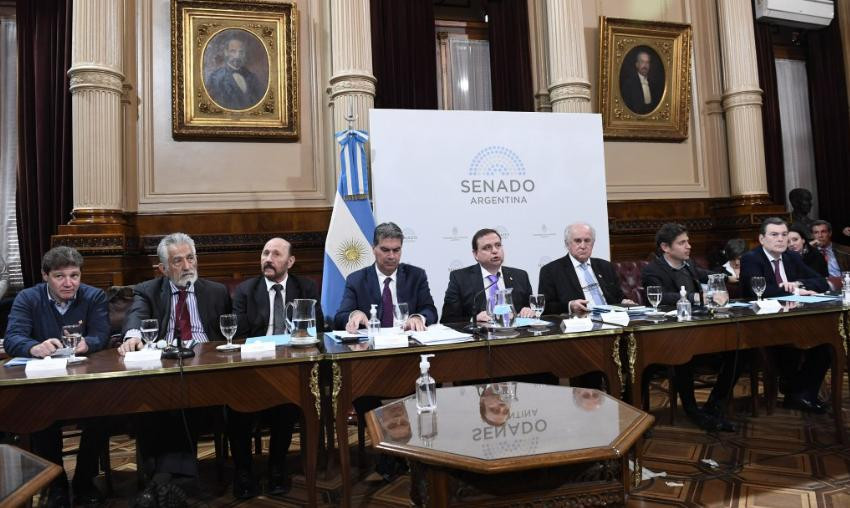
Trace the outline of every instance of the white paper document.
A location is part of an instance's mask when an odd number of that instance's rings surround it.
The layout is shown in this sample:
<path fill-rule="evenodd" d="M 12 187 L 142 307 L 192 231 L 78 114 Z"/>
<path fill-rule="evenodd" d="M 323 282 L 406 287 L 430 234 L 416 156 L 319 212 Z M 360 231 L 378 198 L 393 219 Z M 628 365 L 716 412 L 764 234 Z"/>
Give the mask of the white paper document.
<path fill-rule="evenodd" d="M 413 333 L 412 337 L 420 343 L 424 345 L 441 344 L 464 342 L 474 340 L 471 334 L 460 332 L 444 325 L 438 324 L 428 326 L 427 330 Z"/>

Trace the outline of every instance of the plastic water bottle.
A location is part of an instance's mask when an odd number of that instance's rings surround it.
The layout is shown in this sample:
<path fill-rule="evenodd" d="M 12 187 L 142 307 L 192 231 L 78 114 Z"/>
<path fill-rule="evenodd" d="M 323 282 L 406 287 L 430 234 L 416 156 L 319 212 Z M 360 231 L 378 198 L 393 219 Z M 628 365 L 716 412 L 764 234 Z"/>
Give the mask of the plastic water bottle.
<path fill-rule="evenodd" d="M 432 354 L 421 354 L 420 371 L 420 375 L 416 382 L 416 400 L 418 413 L 436 411 L 437 407 L 436 402 L 436 382 L 430 375 L 428 358 L 435 356 Z"/>
<path fill-rule="evenodd" d="M 373 341 L 375 337 L 380 333 L 381 327 L 381 323 L 377 316 L 377 304 L 372 304 L 370 311 L 370 318 L 367 325 L 367 335 L 370 341 Z"/>
<path fill-rule="evenodd" d="M 687 292 L 684 286 L 681 286 L 680 291 L 680 298 L 677 303 L 677 321 L 690 321 L 692 314 L 692 307 L 690 302 L 687 297 Z"/>

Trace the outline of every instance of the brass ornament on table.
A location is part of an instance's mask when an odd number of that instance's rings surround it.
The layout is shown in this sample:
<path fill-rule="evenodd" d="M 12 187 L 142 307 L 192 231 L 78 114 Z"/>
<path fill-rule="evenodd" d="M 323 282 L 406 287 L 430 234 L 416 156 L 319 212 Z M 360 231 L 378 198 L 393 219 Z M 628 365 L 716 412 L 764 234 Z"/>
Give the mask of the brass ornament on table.
<path fill-rule="evenodd" d="M 298 18 L 295 3 L 275 0 L 250 0 L 238 3 L 221 0 L 171 0 L 172 110 L 172 134 L 175 139 L 243 138 L 275 138 L 288 141 L 297 141 L 299 137 L 298 60 Z"/>
<path fill-rule="evenodd" d="M 628 350 L 629 367 L 630 379 L 633 384 L 635 381 L 635 374 L 637 351 L 637 346 L 635 337 L 633 332 L 630 332 L 628 336 Z"/>
<path fill-rule="evenodd" d="M 342 378 L 341 369 L 337 362 L 332 362 L 331 367 L 332 365 L 332 402 L 333 414 L 336 415 L 337 413 L 337 408 L 338 398 L 341 388 L 342 382 Z"/>
<path fill-rule="evenodd" d="M 600 48 L 598 110 L 602 114 L 604 139 L 624 140 L 685 141 L 688 137 L 691 94 L 690 59 L 692 42 L 690 25 L 663 22 L 608 18 L 602 16 L 600 20 Z M 640 82 L 638 76 L 638 62 L 642 54 L 646 54 L 645 73 L 641 73 L 644 81 Z M 651 98 L 647 104 L 642 87 L 644 82 Z"/>
<path fill-rule="evenodd" d="M 838 330 L 841 337 L 843 346 L 844 346 L 845 356 L 847 356 L 849 347 L 848 341 L 848 337 L 850 337 L 850 330 L 847 329 L 850 328 L 850 312 L 847 312 L 848 316 L 845 322 L 845 314 L 839 314 Z"/>
<path fill-rule="evenodd" d="M 617 336 L 614 340 L 612 350 L 612 358 L 617 368 L 617 373 L 621 387 L 621 392 L 625 393 L 626 388 L 622 370 L 622 364 L 620 356 L 620 345 L 621 335 L 617 335 Z"/>
<path fill-rule="evenodd" d="M 309 384 L 310 392 L 314 398 L 314 406 L 316 410 L 317 417 L 321 418 L 321 390 L 319 376 L 320 366 L 319 362 L 315 362 L 310 371 L 310 375 Z"/>

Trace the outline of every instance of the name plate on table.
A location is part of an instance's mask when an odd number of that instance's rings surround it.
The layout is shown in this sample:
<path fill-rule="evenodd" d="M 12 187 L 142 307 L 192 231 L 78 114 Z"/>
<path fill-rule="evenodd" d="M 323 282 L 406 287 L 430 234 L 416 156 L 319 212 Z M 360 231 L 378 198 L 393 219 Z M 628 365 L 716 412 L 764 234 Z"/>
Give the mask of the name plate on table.
<path fill-rule="evenodd" d="M 565 333 L 570 333 L 588 331 L 593 329 L 593 321 L 589 318 L 571 318 L 569 319 L 564 319 L 562 323 Z"/>
<path fill-rule="evenodd" d="M 25 370 L 27 377 L 48 377 L 64 375 L 66 373 L 67 363 L 67 358 L 60 358 L 56 359 L 49 357 L 42 359 L 37 359 L 31 360 L 26 363 Z"/>
<path fill-rule="evenodd" d="M 396 333 L 384 333 L 382 332 L 374 337 L 374 349 L 397 348 L 408 347 L 408 338 L 406 334 Z"/>
<path fill-rule="evenodd" d="M 627 311 L 612 311 L 610 312 L 600 313 L 599 318 L 605 323 L 612 324 L 620 326 L 625 326 L 629 324 L 630 320 L 629 316 Z"/>
<path fill-rule="evenodd" d="M 767 314 L 781 312 L 782 306 L 780 302 L 776 300 L 762 300 L 753 302 L 758 307 L 757 314 Z"/>
<path fill-rule="evenodd" d="M 124 354 L 124 363 L 148 363 L 157 361 L 161 359 L 162 351 L 158 349 L 149 348 L 151 349 L 144 349 L 136 351 L 131 351 Z"/>
<path fill-rule="evenodd" d="M 274 352 L 276 347 L 276 342 L 272 341 L 258 340 L 250 343 L 246 343 L 242 345 L 241 350 L 243 357 L 246 353 L 250 354 L 268 352 Z"/>

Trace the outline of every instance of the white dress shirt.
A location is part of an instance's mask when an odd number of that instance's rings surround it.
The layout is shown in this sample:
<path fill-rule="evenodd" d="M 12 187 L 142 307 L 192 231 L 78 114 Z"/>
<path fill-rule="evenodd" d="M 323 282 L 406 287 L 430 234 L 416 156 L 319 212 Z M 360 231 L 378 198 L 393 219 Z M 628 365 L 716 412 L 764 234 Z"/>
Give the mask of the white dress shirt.
<path fill-rule="evenodd" d="M 286 301 L 286 284 L 288 277 L 288 273 L 280 283 L 264 278 L 267 288 L 269 300 L 269 322 L 268 320 L 266 335 L 273 335 L 274 325 L 274 302 L 276 293 L 272 287 L 276 284 L 280 284 L 282 287 L 281 294 L 285 311 Z"/>
<path fill-rule="evenodd" d="M 486 288 L 492 283 L 488 277 L 496 274 L 492 274 L 479 264 L 481 271 L 483 283 L 483 287 Z M 504 275 L 500 270 L 496 273 L 500 274 L 500 275 L 495 286 L 498 290 L 502 290 L 506 289 L 504 281 Z M 485 296 L 488 303 L 490 299 L 490 293 L 494 288 L 490 288 L 485 290 Z"/>
<path fill-rule="evenodd" d="M 792 282 L 794 281 L 789 281 L 784 268 L 784 263 L 782 262 L 782 258 L 781 254 L 778 258 L 775 258 L 763 247 L 764 252 L 770 262 L 772 271 L 775 271 L 774 264 L 774 259 L 779 259 L 779 263 L 780 271 L 783 281 L 784 282 Z"/>
<path fill-rule="evenodd" d="M 642 75 L 643 74 L 638 73 L 638 78 L 639 78 L 642 89 L 644 101 L 644 104 L 650 104 L 652 100 L 651 96 L 651 92 L 647 78 Z"/>

